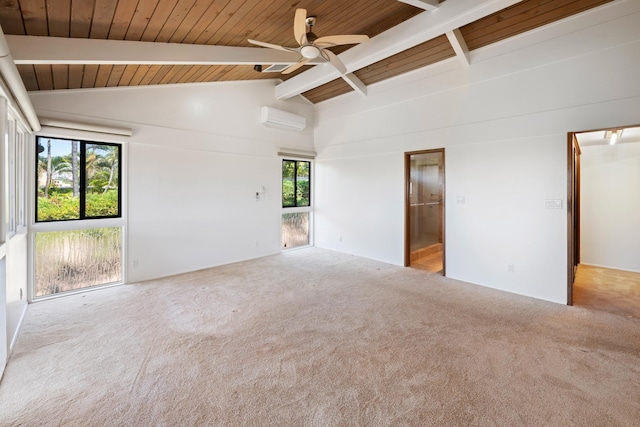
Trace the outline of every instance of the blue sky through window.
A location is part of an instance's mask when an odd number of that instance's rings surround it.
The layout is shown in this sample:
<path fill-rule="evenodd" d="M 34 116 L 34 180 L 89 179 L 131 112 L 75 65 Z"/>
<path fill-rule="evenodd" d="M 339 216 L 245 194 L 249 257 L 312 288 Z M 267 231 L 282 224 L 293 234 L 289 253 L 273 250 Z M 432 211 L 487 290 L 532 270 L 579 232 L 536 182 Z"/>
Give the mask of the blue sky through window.
<path fill-rule="evenodd" d="M 47 141 L 50 140 L 51 142 L 51 157 L 64 156 L 71 154 L 71 140 L 66 140 L 51 138 L 41 137 L 38 142 L 44 147 L 44 151 L 39 155 L 46 157 L 47 149 Z"/>

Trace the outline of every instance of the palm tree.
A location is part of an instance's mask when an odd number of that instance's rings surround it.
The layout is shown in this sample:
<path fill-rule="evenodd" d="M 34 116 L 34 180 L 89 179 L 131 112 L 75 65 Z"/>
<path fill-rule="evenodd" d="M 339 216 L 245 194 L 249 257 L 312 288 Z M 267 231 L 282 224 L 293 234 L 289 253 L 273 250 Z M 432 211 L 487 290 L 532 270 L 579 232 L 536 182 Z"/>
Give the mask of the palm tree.
<path fill-rule="evenodd" d="M 86 169 L 88 186 L 96 189 L 101 188 L 104 194 L 113 186 L 115 180 L 117 183 L 118 159 L 119 159 L 118 152 L 119 147 L 107 145 L 93 145 L 87 148 L 86 161 Z"/>
<path fill-rule="evenodd" d="M 79 173 L 78 166 L 77 141 L 73 141 L 72 146 L 72 153 L 64 156 L 52 156 L 52 143 L 49 138 L 47 141 L 47 152 L 46 156 L 39 156 L 38 167 L 38 176 L 44 175 L 44 183 L 41 187 L 45 198 L 49 197 L 55 179 L 73 183 L 73 196 L 78 198 L 79 192 L 79 181 L 78 177 Z M 38 150 L 44 151 L 44 147 Z M 38 180 L 40 185 L 40 177 Z"/>
<path fill-rule="evenodd" d="M 72 169 L 72 179 L 73 193 L 73 197 L 79 197 L 79 180 L 78 157 L 78 141 L 71 141 L 72 147 L 71 159 Z"/>
<path fill-rule="evenodd" d="M 104 160 L 108 163 L 109 167 L 109 178 L 104 190 L 105 194 L 108 189 L 112 187 L 115 178 L 116 182 L 118 178 L 117 176 L 118 164 L 119 158 L 118 154 L 119 147 L 113 146 L 109 146 L 109 151 Z"/>
<path fill-rule="evenodd" d="M 74 176 L 73 165 L 74 161 L 71 155 L 64 156 L 54 156 L 51 160 L 51 170 L 52 184 L 54 179 L 68 183 L 69 183 L 74 187 L 77 185 L 77 177 Z M 73 196 L 78 197 L 79 192 L 76 188 L 73 188 Z M 77 165 L 77 158 L 75 162 Z"/>
<path fill-rule="evenodd" d="M 49 198 L 49 190 L 51 183 L 52 172 L 51 165 L 51 141 L 49 138 L 47 141 L 47 167 L 46 172 L 45 193 L 45 198 Z"/>

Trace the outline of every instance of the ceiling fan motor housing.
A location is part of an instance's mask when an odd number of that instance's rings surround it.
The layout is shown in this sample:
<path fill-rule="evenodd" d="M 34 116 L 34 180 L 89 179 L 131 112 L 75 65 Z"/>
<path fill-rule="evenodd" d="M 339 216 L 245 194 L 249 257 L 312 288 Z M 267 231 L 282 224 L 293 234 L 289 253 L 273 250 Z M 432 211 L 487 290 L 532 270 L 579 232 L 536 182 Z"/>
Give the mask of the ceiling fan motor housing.
<path fill-rule="evenodd" d="M 301 47 L 300 54 L 305 58 L 310 59 L 314 59 L 320 56 L 321 53 L 319 48 L 314 45 L 315 40 L 317 40 L 317 35 L 312 32 L 312 28 L 316 21 L 316 17 L 311 16 L 306 18 L 306 23 L 309 30 L 306 34 L 307 44 Z"/>
<path fill-rule="evenodd" d="M 315 41 L 318 37 L 312 31 L 313 26 L 316 24 L 316 17 L 314 16 L 308 16 L 306 19 L 306 25 L 308 29 L 308 31 L 306 34 L 307 41 L 310 43 L 314 43 Z"/>
<path fill-rule="evenodd" d="M 314 59 L 320 56 L 320 49 L 314 45 L 309 44 L 302 47 L 300 51 L 301 55 L 305 58 L 310 59 Z"/>

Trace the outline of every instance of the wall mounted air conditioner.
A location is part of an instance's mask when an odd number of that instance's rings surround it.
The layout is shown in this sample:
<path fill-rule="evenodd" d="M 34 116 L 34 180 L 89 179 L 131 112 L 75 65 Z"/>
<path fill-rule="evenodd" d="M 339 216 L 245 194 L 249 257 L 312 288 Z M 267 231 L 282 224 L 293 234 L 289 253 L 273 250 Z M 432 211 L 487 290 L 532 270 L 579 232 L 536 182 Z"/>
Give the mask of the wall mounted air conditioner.
<path fill-rule="evenodd" d="M 296 114 L 270 107 L 264 106 L 261 109 L 261 116 L 260 121 L 263 125 L 267 126 L 300 131 L 304 129 L 306 125 L 306 118 Z"/>

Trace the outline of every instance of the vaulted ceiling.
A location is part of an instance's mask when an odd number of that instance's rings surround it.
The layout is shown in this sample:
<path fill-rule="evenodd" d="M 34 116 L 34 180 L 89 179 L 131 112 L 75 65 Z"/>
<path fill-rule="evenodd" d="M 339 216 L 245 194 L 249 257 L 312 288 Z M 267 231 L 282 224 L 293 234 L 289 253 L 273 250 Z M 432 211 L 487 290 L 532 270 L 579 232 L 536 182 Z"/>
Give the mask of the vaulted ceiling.
<path fill-rule="evenodd" d="M 30 91 L 265 79 L 277 79 L 276 94 L 281 100 L 301 93 L 314 104 L 354 90 L 366 95 L 367 86 L 455 56 L 468 63 L 468 52 L 615 0 L 328 0 L 64 0 L 3 0 L 0 4 L 0 24 L 25 86 Z M 253 39 L 284 46 L 296 47 L 293 32 L 293 20 L 296 8 L 303 8 L 318 20 L 312 31 L 319 36 L 343 34 L 366 34 L 372 39 L 357 46 L 340 46 L 332 48 L 349 70 L 344 75 L 329 64 L 305 66 L 290 74 L 254 71 L 254 65 L 291 64 L 299 59 L 300 54 L 253 46 L 246 40 Z"/>

